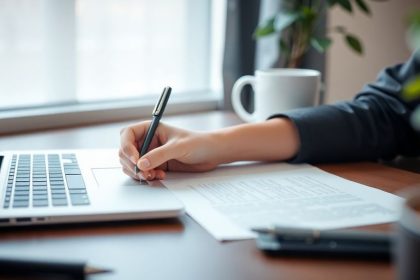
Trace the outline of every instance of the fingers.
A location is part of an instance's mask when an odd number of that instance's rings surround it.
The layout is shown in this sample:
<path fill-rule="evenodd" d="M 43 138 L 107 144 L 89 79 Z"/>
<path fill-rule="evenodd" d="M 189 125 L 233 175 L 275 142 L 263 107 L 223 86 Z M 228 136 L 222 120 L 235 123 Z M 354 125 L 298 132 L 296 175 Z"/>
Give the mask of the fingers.
<path fill-rule="evenodd" d="M 154 180 L 164 180 L 166 176 L 166 172 L 160 169 L 151 169 L 153 170 L 145 171 L 141 171 L 140 174 L 143 178 L 149 181 Z"/>
<path fill-rule="evenodd" d="M 130 128 L 126 128 L 121 134 L 121 141 L 119 153 L 120 158 L 122 157 L 126 158 L 132 162 L 134 164 L 136 163 L 139 157 L 139 153 L 136 146 L 137 141 L 134 133 L 132 129 Z"/>
<path fill-rule="evenodd" d="M 135 179 L 139 179 L 140 176 L 148 180 L 160 180 L 164 179 L 166 175 L 165 171 L 161 170 L 160 167 L 161 163 L 164 163 L 176 154 L 165 152 L 169 147 L 158 146 L 166 142 L 166 137 L 156 132 L 154 137 L 150 146 L 151 150 L 147 153 L 147 157 L 143 157 L 143 160 L 139 160 L 138 142 L 141 142 L 151 122 L 144 122 L 137 125 L 126 128 L 120 131 L 121 137 L 121 144 L 119 153 L 120 162 L 123 167 L 124 173 Z M 141 171 L 139 174 L 135 174 L 135 163 Z M 165 127 L 162 123 L 159 127 Z M 167 135 L 164 132 L 163 135 Z"/>
<path fill-rule="evenodd" d="M 137 146 L 138 141 L 143 135 L 145 131 L 145 127 L 147 127 L 147 123 L 142 123 L 135 126 L 128 127 L 121 130 L 120 135 L 120 139 L 121 143 L 120 145 L 119 154 L 120 162 L 123 168 L 123 172 L 133 178 L 139 180 L 138 174 L 135 173 L 135 165 L 139 158 L 139 154 Z"/>
<path fill-rule="evenodd" d="M 173 145 L 167 143 L 167 144 L 156 148 L 150 151 L 145 155 L 141 157 L 137 164 L 140 170 L 145 171 L 150 171 L 157 168 L 172 159 L 177 159 L 182 149 L 181 147 Z"/>
<path fill-rule="evenodd" d="M 137 180 L 141 179 L 148 180 L 162 180 L 164 179 L 166 175 L 165 171 L 158 169 L 148 171 L 144 172 L 135 173 L 135 165 L 131 163 L 132 162 L 125 159 L 120 159 L 120 162 L 122 166 L 123 170 L 124 173 L 133 178 Z"/>

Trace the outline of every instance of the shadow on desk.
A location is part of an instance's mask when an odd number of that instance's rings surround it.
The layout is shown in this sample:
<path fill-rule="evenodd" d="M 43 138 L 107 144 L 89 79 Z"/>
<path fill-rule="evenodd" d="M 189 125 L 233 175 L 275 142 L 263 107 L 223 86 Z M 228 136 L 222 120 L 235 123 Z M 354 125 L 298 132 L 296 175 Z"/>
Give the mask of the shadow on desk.
<path fill-rule="evenodd" d="M 69 237 L 86 236 L 132 234 L 153 234 L 174 232 L 182 232 L 184 229 L 184 224 L 179 218 L 168 218 L 166 219 L 158 219 L 129 221 L 107 222 L 84 223 L 68 224 L 45 225 L 35 226 L 25 226 L 2 228 L 0 234 L 0 240 L 10 240 L 34 238 Z"/>

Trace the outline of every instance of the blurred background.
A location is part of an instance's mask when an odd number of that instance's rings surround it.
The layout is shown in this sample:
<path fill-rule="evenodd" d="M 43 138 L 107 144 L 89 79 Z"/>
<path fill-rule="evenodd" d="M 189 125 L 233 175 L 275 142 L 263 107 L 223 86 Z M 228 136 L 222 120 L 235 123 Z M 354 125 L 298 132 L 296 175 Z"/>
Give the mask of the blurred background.
<path fill-rule="evenodd" d="M 78 124 L 148 116 L 155 100 L 165 85 L 174 87 L 171 109 L 179 113 L 201 110 L 231 109 L 230 96 L 233 83 L 241 76 L 253 73 L 257 69 L 274 67 L 279 55 L 277 35 L 257 40 L 254 33 L 258 25 L 281 9 L 281 4 L 290 0 L 62 0 L 0 0 L 0 132 L 11 131 L 10 126 L 26 128 L 49 127 L 46 121 L 35 121 L 38 116 L 55 116 L 54 126 Z M 329 9 L 319 18 L 321 35 L 329 34 L 334 43 L 323 55 L 310 50 L 300 67 L 317 69 L 322 72 L 326 88 L 324 104 L 353 98 L 364 84 L 374 80 L 380 69 L 406 60 L 411 55 L 406 41 L 407 17 L 411 10 L 420 10 L 420 2 L 416 0 L 363 0 L 369 5 L 371 12 L 370 16 L 355 7 L 351 13 L 347 12 L 338 4 Z M 363 44 L 363 54 L 359 55 L 349 49 L 340 35 L 330 31 L 336 26 L 343 26 L 357 36 Z M 331 3 L 346 3 L 350 0 L 325 1 L 319 0 L 319 4 Z M 59 114 L 65 111 L 67 115 L 59 119 Z M 85 104 L 97 106 L 87 108 Z M 359 1 L 351 1 L 355 5 Z"/>
<path fill-rule="evenodd" d="M 121 99 L 160 94 L 164 85 L 171 85 L 179 94 L 207 90 L 221 91 L 221 79 L 216 77 L 221 64 L 223 31 L 223 1 L 159 0 L 0 0 L 0 109 L 74 102 L 86 102 Z"/>

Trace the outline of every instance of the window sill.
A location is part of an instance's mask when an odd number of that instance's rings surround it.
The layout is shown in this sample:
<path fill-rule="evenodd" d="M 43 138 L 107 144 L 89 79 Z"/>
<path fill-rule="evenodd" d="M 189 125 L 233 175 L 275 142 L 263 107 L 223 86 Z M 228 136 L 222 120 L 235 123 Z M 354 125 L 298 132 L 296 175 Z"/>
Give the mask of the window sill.
<path fill-rule="evenodd" d="M 38 108 L 20 109 L 0 112 L 0 134 L 5 134 L 63 127 L 108 122 L 119 121 L 131 119 L 138 119 L 150 117 L 156 100 L 149 99 L 140 99 L 119 101 L 66 105 L 61 105 Z M 211 92 L 204 94 L 198 93 L 170 99 L 170 105 L 166 109 L 165 115 L 179 114 L 213 110 L 219 109 L 221 100 L 220 96 Z"/>

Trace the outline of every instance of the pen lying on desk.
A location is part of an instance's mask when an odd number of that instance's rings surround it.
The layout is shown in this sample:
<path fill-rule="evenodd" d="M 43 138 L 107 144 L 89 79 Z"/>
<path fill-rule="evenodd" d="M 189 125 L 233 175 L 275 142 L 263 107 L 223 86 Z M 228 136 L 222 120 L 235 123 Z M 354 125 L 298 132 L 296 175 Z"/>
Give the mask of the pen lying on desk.
<path fill-rule="evenodd" d="M 267 252 L 274 253 L 292 255 L 301 255 L 305 254 L 318 255 L 332 255 L 368 257 L 370 256 L 378 258 L 389 258 L 391 254 L 391 248 L 393 236 L 388 233 L 363 231 L 359 230 L 326 230 L 322 231 L 293 228 L 273 227 L 275 228 L 256 228 L 252 230 L 260 234 L 257 239 L 257 246 L 261 249 Z"/>
<path fill-rule="evenodd" d="M 111 270 L 105 269 L 101 269 L 88 266 L 82 262 L 69 262 L 47 261 L 36 260 L 18 259 L 8 259 L 1 257 L 0 260 L 0 274 L 19 275 L 65 275 L 69 276 L 73 279 L 84 279 L 85 275 L 103 273 L 111 272 Z"/>

